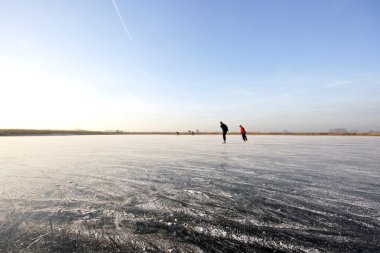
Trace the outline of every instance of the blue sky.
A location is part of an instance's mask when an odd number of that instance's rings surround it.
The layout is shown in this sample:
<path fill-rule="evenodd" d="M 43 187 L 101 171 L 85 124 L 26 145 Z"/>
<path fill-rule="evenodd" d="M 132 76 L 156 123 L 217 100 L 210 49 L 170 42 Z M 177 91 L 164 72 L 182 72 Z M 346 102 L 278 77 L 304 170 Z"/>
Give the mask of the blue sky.
<path fill-rule="evenodd" d="M 380 2 L 376 0 L 318 0 L 215 1 L 193 0 L 189 1 L 167 0 L 159 1 L 129 0 L 32 0 L 1 0 L 0 5 L 0 105 L 1 115 L 0 128 L 76 129 L 142 131 L 185 131 L 189 130 L 218 131 L 221 119 L 234 131 L 240 123 L 249 131 L 326 131 L 331 128 L 341 128 L 366 130 L 380 130 Z"/>

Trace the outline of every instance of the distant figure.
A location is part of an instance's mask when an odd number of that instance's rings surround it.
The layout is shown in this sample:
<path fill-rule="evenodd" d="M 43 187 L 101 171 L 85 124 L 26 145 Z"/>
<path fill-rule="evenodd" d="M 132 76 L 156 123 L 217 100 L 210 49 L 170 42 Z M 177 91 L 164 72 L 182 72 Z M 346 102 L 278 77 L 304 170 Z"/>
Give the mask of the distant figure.
<path fill-rule="evenodd" d="M 224 142 L 222 143 L 226 143 L 226 135 L 228 131 L 228 128 L 221 120 L 220 125 L 221 129 L 222 127 L 223 134 L 223 138 Z"/>
<path fill-rule="evenodd" d="M 194 137 L 194 131 L 193 131 L 191 133 Z"/>
<path fill-rule="evenodd" d="M 179 135 L 179 132 L 176 132 L 177 136 Z"/>
<path fill-rule="evenodd" d="M 247 136 L 246 138 L 246 133 L 245 128 L 241 125 L 239 125 L 240 129 L 240 132 L 242 136 L 244 142 L 248 141 Z"/>

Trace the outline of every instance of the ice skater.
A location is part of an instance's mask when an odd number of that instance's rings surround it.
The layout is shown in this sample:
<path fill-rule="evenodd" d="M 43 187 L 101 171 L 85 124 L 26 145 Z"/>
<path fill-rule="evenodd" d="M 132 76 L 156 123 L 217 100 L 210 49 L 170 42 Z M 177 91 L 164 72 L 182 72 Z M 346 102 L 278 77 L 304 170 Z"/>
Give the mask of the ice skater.
<path fill-rule="evenodd" d="M 224 142 L 222 143 L 226 143 L 226 135 L 228 131 L 228 128 L 221 120 L 220 125 L 221 129 L 222 127 L 223 135 L 223 140 Z"/>
<path fill-rule="evenodd" d="M 248 141 L 247 137 L 246 136 L 246 132 L 245 128 L 241 125 L 239 125 L 240 129 L 240 132 L 242 136 L 242 138 L 244 142 Z"/>

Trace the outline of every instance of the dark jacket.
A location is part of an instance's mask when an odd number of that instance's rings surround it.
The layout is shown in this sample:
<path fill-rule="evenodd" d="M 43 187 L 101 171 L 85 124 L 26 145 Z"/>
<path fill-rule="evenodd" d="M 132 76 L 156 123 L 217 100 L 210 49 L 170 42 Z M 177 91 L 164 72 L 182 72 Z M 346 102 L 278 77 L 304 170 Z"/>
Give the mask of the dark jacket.
<path fill-rule="evenodd" d="M 228 131 L 228 127 L 223 123 L 221 123 L 220 127 L 222 128 L 223 132 L 227 132 Z"/>

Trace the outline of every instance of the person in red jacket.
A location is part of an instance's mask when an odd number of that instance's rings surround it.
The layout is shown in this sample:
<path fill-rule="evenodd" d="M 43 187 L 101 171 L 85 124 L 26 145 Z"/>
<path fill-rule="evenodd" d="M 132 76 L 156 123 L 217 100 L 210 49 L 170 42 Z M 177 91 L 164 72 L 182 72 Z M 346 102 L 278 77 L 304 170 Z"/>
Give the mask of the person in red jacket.
<path fill-rule="evenodd" d="M 240 129 L 240 132 L 242 136 L 244 142 L 248 141 L 247 137 L 246 136 L 246 132 L 243 126 L 241 125 L 239 125 Z"/>

